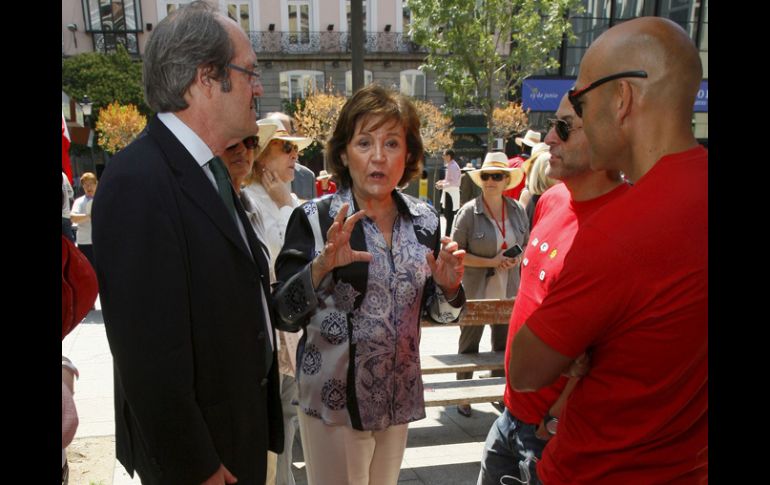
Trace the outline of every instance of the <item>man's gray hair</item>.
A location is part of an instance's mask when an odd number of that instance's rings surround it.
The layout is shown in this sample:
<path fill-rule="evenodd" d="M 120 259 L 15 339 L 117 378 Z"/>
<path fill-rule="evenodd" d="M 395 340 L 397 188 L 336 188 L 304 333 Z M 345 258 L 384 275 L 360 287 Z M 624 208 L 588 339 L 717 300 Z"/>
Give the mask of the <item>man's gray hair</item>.
<path fill-rule="evenodd" d="M 214 8 L 204 1 L 194 1 L 188 5 L 175 10 L 161 21 L 156 27 L 147 44 L 143 64 L 143 78 L 145 99 L 149 107 L 156 112 L 177 112 L 185 109 L 189 106 L 183 97 L 196 78 L 198 68 L 202 67 L 209 70 L 209 77 L 222 83 L 222 91 L 227 92 L 231 89 L 227 65 L 234 56 L 234 48 L 231 40 L 219 14 Z"/>

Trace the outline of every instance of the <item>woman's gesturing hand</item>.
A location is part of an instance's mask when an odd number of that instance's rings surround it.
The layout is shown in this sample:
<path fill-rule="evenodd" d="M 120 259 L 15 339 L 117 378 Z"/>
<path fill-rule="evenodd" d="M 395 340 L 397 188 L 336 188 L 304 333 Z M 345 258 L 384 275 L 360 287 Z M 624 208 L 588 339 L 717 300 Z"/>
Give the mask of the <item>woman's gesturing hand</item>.
<path fill-rule="evenodd" d="M 439 254 L 438 260 L 436 260 L 431 252 L 426 253 L 426 259 L 430 267 L 434 281 L 440 288 L 450 301 L 456 295 L 461 283 L 464 271 L 464 267 L 463 262 L 466 251 L 458 249 L 458 244 L 446 236 L 442 236 L 441 241 L 442 247 Z"/>
<path fill-rule="evenodd" d="M 352 250 L 350 246 L 350 238 L 355 224 L 366 215 L 365 210 L 360 210 L 345 220 L 350 206 L 349 203 L 344 203 L 327 232 L 326 243 L 322 251 L 313 261 L 311 270 L 313 285 L 316 289 L 323 278 L 334 268 L 344 266 L 354 262 L 371 262 L 372 256 L 369 252 Z"/>

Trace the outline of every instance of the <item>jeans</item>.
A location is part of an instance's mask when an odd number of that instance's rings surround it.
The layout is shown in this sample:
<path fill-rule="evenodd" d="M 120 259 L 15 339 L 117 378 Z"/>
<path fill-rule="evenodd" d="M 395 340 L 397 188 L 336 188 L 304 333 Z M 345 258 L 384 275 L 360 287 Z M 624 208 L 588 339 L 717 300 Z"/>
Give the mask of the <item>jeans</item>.
<path fill-rule="evenodd" d="M 493 424 L 489 432 L 485 443 L 477 485 L 514 485 L 518 484 L 535 485 L 541 484 L 536 475 L 536 462 L 541 458 L 543 450 L 547 442 L 540 439 L 535 435 L 537 425 L 527 424 L 512 416 L 507 408 Z"/>

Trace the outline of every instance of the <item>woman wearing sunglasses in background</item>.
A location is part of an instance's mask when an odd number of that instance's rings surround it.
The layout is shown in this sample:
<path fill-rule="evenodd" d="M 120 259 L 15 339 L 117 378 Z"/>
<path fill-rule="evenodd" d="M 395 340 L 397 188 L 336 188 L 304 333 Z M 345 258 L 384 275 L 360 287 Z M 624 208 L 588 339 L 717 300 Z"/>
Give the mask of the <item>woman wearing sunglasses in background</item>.
<path fill-rule="evenodd" d="M 295 166 L 300 152 L 312 143 L 312 138 L 290 135 L 279 119 L 269 118 L 257 121 L 259 129 L 259 143 L 256 153 L 256 161 L 246 180 L 247 184 L 244 190 L 254 202 L 255 208 L 261 219 L 264 231 L 260 237 L 269 250 L 271 284 L 276 281 L 274 267 L 276 259 L 283 245 L 287 226 L 293 209 L 298 206 L 300 202 L 296 195 L 291 192 L 291 184 L 295 176 Z M 278 362 L 279 368 L 284 431 L 284 451 L 278 458 L 272 452 L 268 452 L 268 469 L 266 483 L 294 483 L 291 469 L 292 457 L 292 447 L 297 428 L 296 407 L 291 402 L 296 400 L 297 390 L 294 378 L 296 366 L 296 348 L 302 333 L 290 333 L 278 331 Z"/>
<path fill-rule="evenodd" d="M 252 199 L 261 213 L 266 232 L 264 241 L 271 252 L 271 273 L 276 258 L 283 244 L 285 231 L 292 210 L 299 205 L 299 199 L 291 191 L 290 186 L 295 174 L 295 164 L 301 151 L 312 143 L 312 138 L 289 135 L 280 121 L 273 119 L 262 119 L 257 122 L 260 132 L 256 161 L 246 181 L 245 191 Z M 263 131 L 267 136 L 262 136 Z"/>
<path fill-rule="evenodd" d="M 528 239 L 529 225 L 524 207 L 516 200 L 502 195 L 504 191 L 518 185 L 524 177 L 524 172 L 519 168 L 509 168 L 507 158 L 503 152 L 487 153 L 481 168 L 468 173 L 473 182 L 481 188 L 482 194 L 461 207 L 455 219 L 451 239 L 457 242 L 459 249 L 466 249 L 463 283 L 468 299 L 511 299 L 517 294 L 520 278 L 518 267 L 520 257 L 506 257 L 502 253 L 516 245 L 525 247 Z M 458 353 L 478 353 L 484 325 L 472 326 L 462 326 L 458 346 Z M 505 349 L 507 337 L 507 325 L 491 325 L 492 350 L 500 351 Z M 471 414 L 470 404 L 462 404 L 457 406 L 459 413 L 468 418 Z M 457 373 L 457 380 L 472 378 L 473 372 Z M 491 372 L 491 377 L 501 377 L 505 375 L 503 369 Z"/>

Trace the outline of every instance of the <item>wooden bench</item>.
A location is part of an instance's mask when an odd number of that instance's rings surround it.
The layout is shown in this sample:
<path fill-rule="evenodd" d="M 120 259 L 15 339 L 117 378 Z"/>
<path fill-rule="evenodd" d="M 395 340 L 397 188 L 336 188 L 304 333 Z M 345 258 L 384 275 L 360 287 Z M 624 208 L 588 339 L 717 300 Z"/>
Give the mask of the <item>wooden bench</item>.
<path fill-rule="evenodd" d="M 502 401 L 505 387 L 505 377 L 429 382 L 424 384 L 424 399 L 427 407 Z M 495 351 L 472 354 L 463 354 L 421 355 L 422 374 L 453 374 L 457 372 L 486 371 L 504 369 L 504 351 Z M 479 325 L 492 324 L 503 324 L 508 325 L 514 300 L 469 300 L 466 304 L 466 311 L 458 323 L 438 324 L 425 320 L 421 322 L 422 327 Z"/>

